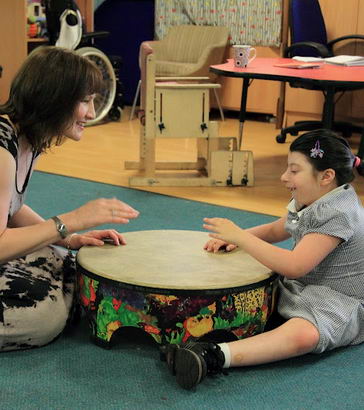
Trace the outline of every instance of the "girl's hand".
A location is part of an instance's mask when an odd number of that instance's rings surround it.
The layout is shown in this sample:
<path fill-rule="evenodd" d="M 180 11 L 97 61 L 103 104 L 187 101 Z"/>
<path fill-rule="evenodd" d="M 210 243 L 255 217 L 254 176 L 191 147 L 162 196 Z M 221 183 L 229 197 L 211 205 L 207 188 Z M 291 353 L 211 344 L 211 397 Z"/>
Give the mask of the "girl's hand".
<path fill-rule="evenodd" d="M 112 243 L 115 245 L 125 245 L 126 241 L 122 234 L 113 229 L 108 229 L 106 230 L 96 230 L 78 234 L 71 234 L 65 241 L 67 248 L 75 250 L 81 249 L 80 248 L 85 245 L 92 246 L 103 246 L 106 239 L 108 243 Z"/>
<path fill-rule="evenodd" d="M 209 233 L 210 237 L 220 240 L 229 244 L 237 244 L 242 234 L 243 230 L 231 221 L 227 219 L 223 218 L 204 218 L 204 223 L 203 228 L 204 228 L 215 233 Z"/>
<path fill-rule="evenodd" d="M 217 253 L 221 248 L 225 248 L 226 251 L 229 252 L 235 249 L 237 246 L 233 244 L 229 244 L 226 242 L 216 239 L 211 239 L 204 245 L 204 249 L 208 251 L 208 252 L 212 252 Z"/>

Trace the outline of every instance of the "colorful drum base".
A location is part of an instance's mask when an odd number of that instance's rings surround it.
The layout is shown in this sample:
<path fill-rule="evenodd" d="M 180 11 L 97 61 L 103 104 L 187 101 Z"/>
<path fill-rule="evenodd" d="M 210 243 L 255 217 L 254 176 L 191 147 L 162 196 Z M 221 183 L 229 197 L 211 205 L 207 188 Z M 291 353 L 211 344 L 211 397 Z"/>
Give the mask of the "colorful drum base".
<path fill-rule="evenodd" d="M 139 328 L 151 336 L 158 344 L 178 344 L 184 342 L 197 340 L 203 337 L 214 340 L 214 334 L 230 332 L 230 340 L 248 337 L 263 332 L 267 321 L 274 308 L 278 276 L 274 274 L 270 277 L 257 283 L 236 288 L 218 289 L 202 291 L 184 291 L 169 289 L 156 289 L 126 286 L 122 283 L 101 278 L 96 278 L 79 268 L 80 301 L 87 315 L 91 328 L 93 340 L 98 344 L 107 347 L 111 347 L 113 336 L 119 329 L 127 327 Z"/>

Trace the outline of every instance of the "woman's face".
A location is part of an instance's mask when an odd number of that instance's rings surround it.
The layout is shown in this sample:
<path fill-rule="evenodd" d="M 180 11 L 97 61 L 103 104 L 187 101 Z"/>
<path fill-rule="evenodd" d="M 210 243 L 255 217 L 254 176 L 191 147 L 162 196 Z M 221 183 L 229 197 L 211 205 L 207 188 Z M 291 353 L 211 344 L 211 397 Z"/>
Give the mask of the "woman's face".
<path fill-rule="evenodd" d="M 68 126 L 64 133 L 64 136 L 78 142 L 81 138 L 87 121 L 91 120 L 95 118 L 95 114 L 94 103 L 95 94 L 91 95 L 87 96 L 80 102 L 78 104 L 76 108 L 74 117 L 69 127 Z"/>

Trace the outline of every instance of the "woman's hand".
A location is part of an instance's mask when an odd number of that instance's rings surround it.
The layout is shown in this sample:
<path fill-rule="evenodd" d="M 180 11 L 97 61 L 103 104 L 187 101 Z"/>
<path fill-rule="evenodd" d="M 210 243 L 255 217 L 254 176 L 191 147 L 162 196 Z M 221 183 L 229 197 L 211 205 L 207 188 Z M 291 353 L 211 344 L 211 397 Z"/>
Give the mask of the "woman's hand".
<path fill-rule="evenodd" d="M 71 234 L 69 237 L 65 238 L 65 243 L 67 248 L 71 249 L 76 250 L 80 249 L 83 245 L 94 246 L 101 246 L 105 244 L 105 240 L 116 245 L 125 245 L 126 241 L 122 234 L 113 229 L 108 229 L 106 230 L 97 230 L 89 231 L 84 233 L 76 234 Z"/>
<path fill-rule="evenodd" d="M 243 230 L 231 221 L 227 219 L 223 218 L 204 218 L 204 223 L 202 227 L 208 230 L 214 232 L 209 234 L 210 237 L 214 238 L 229 244 L 238 244 L 238 242 L 241 237 Z"/>
<path fill-rule="evenodd" d="M 233 244 L 229 244 L 226 242 L 216 239 L 211 239 L 204 245 L 204 249 L 208 251 L 208 252 L 212 252 L 216 253 L 220 250 L 224 249 L 228 252 L 229 252 L 235 249 L 237 246 Z"/>
<path fill-rule="evenodd" d="M 127 224 L 130 219 L 134 219 L 139 216 L 139 212 L 125 203 L 115 198 L 109 199 L 100 198 L 100 199 L 93 200 L 78 208 L 73 211 L 60 215 L 59 214 L 60 219 L 64 222 L 69 231 L 72 232 L 83 230 L 99 226 L 105 224 Z"/>

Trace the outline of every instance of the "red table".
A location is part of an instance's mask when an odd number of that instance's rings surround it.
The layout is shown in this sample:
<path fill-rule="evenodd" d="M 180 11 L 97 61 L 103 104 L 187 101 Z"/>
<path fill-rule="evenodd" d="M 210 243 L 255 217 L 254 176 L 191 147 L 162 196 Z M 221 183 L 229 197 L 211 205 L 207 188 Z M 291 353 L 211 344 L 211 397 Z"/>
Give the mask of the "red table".
<path fill-rule="evenodd" d="M 243 85 L 239 117 L 239 133 L 240 147 L 242 141 L 243 127 L 246 115 L 246 107 L 248 88 L 251 80 L 256 79 L 271 80 L 289 82 L 293 82 L 298 79 L 308 84 L 319 85 L 325 90 L 325 102 L 322 117 L 323 128 L 332 128 L 334 113 L 334 96 L 337 91 L 352 89 L 352 90 L 364 88 L 364 66 L 354 67 L 348 67 L 322 63 L 319 68 L 310 68 L 300 69 L 275 67 L 274 65 L 298 62 L 289 58 L 256 58 L 245 68 L 238 68 L 234 66 L 233 59 L 229 59 L 227 63 L 211 66 L 210 71 L 222 76 L 243 78 Z M 364 147 L 360 147 L 359 151 L 363 151 Z"/>

